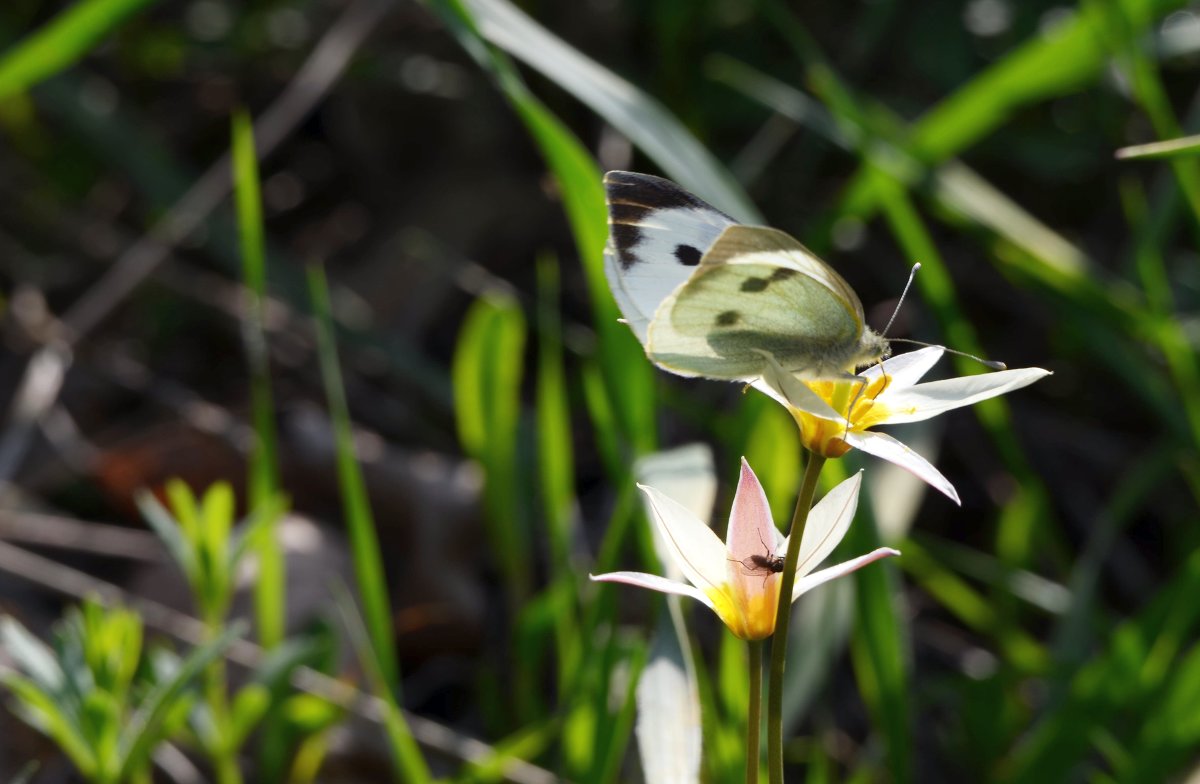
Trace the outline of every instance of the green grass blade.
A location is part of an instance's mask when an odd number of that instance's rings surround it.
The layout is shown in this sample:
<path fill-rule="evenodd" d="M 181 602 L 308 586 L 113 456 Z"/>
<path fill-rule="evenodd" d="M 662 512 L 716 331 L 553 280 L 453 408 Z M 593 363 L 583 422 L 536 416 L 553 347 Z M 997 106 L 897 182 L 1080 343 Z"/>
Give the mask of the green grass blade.
<path fill-rule="evenodd" d="M 318 355 L 329 411 L 335 434 L 337 470 L 360 598 L 370 639 L 386 683 L 395 688 L 399 685 L 398 663 L 394 641 L 391 605 L 374 520 L 361 471 L 355 456 L 350 416 L 345 396 L 334 334 L 328 288 L 323 269 L 316 264 L 308 269 L 309 288 L 316 328 Z"/>
<path fill-rule="evenodd" d="M 633 85 L 584 55 L 546 30 L 506 0 L 465 0 L 481 34 L 489 41 L 510 53 L 555 82 L 619 130 L 661 166 L 666 174 L 688 189 L 744 222 L 761 223 L 762 218 L 756 207 L 733 177 L 681 122 L 658 102 Z"/>
<path fill-rule="evenodd" d="M 233 116 L 231 145 L 235 202 L 237 211 L 244 284 L 248 297 L 249 311 L 243 322 L 243 337 L 250 373 L 252 416 L 256 440 L 250 456 L 249 479 L 249 504 L 251 509 L 259 509 L 270 503 L 280 487 L 275 419 L 265 327 L 266 273 L 266 256 L 260 182 L 252 121 L 243 110 Z M 255 586 L 255 611 L 260 642 L 266 648 L 274 647 L 283 640 L 286 600 L 286 567 L 282 550 L 277 540 L 275 519 L 264 523 L 256 540 L 259 574 Z"/>
<path fill-rule="evenodd" d="M 150 4 L 151 0 L 80 0 L 0 55 L 0 101 L 18 91 L 25 90 L 73 65 L 130 16 Z"/>
<path fill-rule="evenodd" d="M 993 637 L 1004 653 L 1007 660 L 1016 670 L 1030 675 L 1045 672 L 1050 660 L 1043 646 L 1014 624 L 983 596 L 931 555 L 923 546 L 911 539 L 904 542 L 901 548 L 904 555 L 898 564 L 933 598 L 969 628 Z"/>
<path fill-rule="evenodd" d="M 532 583 L 529 572 L 530 538 L 521 487 L 518 435 L 521 412 L 520 396 L 526 336 L 525 318 L 518 304 L 508 295 L 492 294 L 478 299 L 468 311 L 460 331 L 454 355 L 452 371 L 459 436 L 465 451 L 482 465 L 485 472 L 484 492 L 490 540 L 506 583 L 510 600 L 516 605 L 529 595 Z"/>
<path fill-rule="evenodd" d="M 559 304 L 559 269 L 554 257 L 547 256 L 538 260 L 538 361 L 536 418 L 539 486 L 550 554 L 550 570 L 554 580 L 568 589 L 564 598 L 556 603 L 558 615 L 554 630 L 558 659 L 559 689 L 565 688 L 581 656 L 574 546 L 577 510 L 571 412 L 564 367 Z"/>
<path fill-rule="evenodd" d="M 887 766 L 891 781 L 901 784 L 913 780 L 913 739 L 911 723 L 913 707 L 909 686 L 910 654 L 906 630 L 902 624 L 903 611 L 897 606 L 896 598 L 901 595 L 896 568 L 886 561 L 855 572 L 855 620 L 851 640 L 851 657 L 862 697 L 885 740 Z M 851 526 L 841 549 L 856 554 L 865 553 L 879 547 L 882 543 L 868 504 L 860 504 L 857 518 Z M 842 478 L 829 465 L 845 471 L 840 461 L 827 463 L 825 482 L 834 483 Z"/>
<path fill-rule="evenodd" d="M 557 262 L 553 257 L 545 256 L 538 260 L 538 362 L 536 415 L 537 419 L 539 483 L 550 548 L 553 571 L 560 576 L 570 569 L 571 557 L 572 523 L 574 512 L 574 464 L 570 410 L 562 353 L 561 318 L 559 312 L 559 275 Z"/>
<path fill-rule="evenodd" d="M 431 773 L 396 700 L 392 687 L 387 679 L 384 663 L 379 659 L 379 649 L 374 645 L 353 601 L 344 586 L 335 584 L 335 590 L 338 596 L 338 607 L 361 665 L 366 673 L 373 695 L 379 699 L 384 727 L 389 746 L 401 781 L 413 784 L 427 784 L 433 780 Z"/>
<path fill-rule="evenodd" d="M 1159 137 L 1171 139 L 1181 136 L 1183 131 L 1172 107 L 1166 88 L 1161 79 L 1157 65 L 1146 52 L 1142 34 L 1125 3 L 1114 0 L 1095 0 L 1087 4 L 1102 21 L 1102 40 L 1115 56 L 1115 61 L 1129 80 L 1135 99 L 1145 112 Z M 1169 158 L 1168 163 L 1195 219 L 1200 222 L 1200 162 L 1190 157 L 1173 156 Z"/>
<path fill-rule="evenodd" d="M 1132 145 L 1120 148 L 1115 151 L 1115 157 L 1122 160 L 1143 159 L 1158 159 L 1200 154 L 1200 135 L 1192 135 L 1183 137 L 1136 145 Z"/>
<path fill-rule="evenodd" d="M 910 262 L 923 264 L 917 279 L 923 298 L 936 313 L 943 327 L 947 343 L 959 350 L 980 356 L 985 355 L 974 329 L 959 306 L 953 283 L 945 264 L 908 194 L 891 178 L 876 169 L 875 184 L 887 223 Z M 1035 524 L 1049 515 L 1048 493 L 1039 475 L 1033 469 L 1015 435 L 1009 408 L 1003 399 L 995 398 L 974 406 L 973 411 L 987 430 L 1016 477 L 1019 491 L 1005 510 L 1013 515 L 1000 526 L 998 547 L 1002 557 L 1015 565 L 1028 565 L 1038 541 L 1052 535 L 1054 528 Z M 965 375 L 982 371 L 977 363 L 962 357 L 954 357 L 959 372 Z"/>

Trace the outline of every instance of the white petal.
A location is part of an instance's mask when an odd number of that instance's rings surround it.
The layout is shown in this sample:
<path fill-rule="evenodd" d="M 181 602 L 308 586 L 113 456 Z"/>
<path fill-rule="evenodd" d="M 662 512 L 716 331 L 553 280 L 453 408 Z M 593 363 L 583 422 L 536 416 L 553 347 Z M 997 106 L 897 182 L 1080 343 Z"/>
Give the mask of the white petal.
<path fill-rule="evenodd" d="M 762 376 L 752 382 L 751 386 L 786 406 L 797 409 L 821 418 L 840 422 L 844 417 L 836 412 L 831 406 L 805 384 L 779 365 L 773 356 L 766 352 L 762 352 L 766 361 Z"/>
<path fill-rule="evenodd" d="M 645 493 L 650 503 L 654 520 L 662 537 L 663 543 L 689 582 L 701 589 L 716 587 L 725 582 L 727 557 L 724 545 L 710 527 L 696 517 L 685 507 L 654 488 L 643 485 L 638 485 Z"/>
<path fill-rule="evenodd" d="M 896 439 L 883 433 L 871 431 L 852 432 L 845 434 L 845 440 L 853 447 L 893 463 L 909 471 L 947 496 L 957 504 L 962 504 L 954 487 L 937 469 L 921 456 Z"/>
<path fill-rule="evenodd" d="M 824 583 L 855 571 L 873 562 L 889 556 L 899 556 L 900 552 L 891 548 L 882 547 L 867 554 L 851 560 L 813 573 L 802 578 L 798 578 L 793 588 L 792 599 L 793 603 L 799 596 Z"/>
<path fill-rule="evenodd" d="M 1040 368 L 1022 368 L 961 377 L 925 383 L 898 390 L 891 394 L 886 390 L 878 398 L 879 403 L 885 406 L 890 413 L 883 424 L 894 424 L 920 421 L 950 410 L 968 405 L 1024 387 L 1050 374 L 1051 372 Z"/>
<path fill-rule="evenodd" d="M 714 608 L 712 602 L 704 592 L 690 585 L 647 573 L 623 571 L 598 575 L 589 575 L 590 579 L 594 581 L 614 582 L 637 586 L 664 593 L 682 595 L 697 599 L 709 607 Z"/>
<path fill-rule="evenodd" d="M 796 572 L 797 578 L 801 578 L 825 560 L 846 534 L 856 512 L 862 476 L 861 470 L 839 484 L 811 509 L 803 533 Z"/>
<path fill-rule="evenodd" d="M 944 348 L 940 346 L 929 346 L 918 350 L 894 356 L 884 361 L 881 365 L 875 364 L 858 374 L 872 380 L 884 374 L 893 377 L 888 389 L 900 389 L 917 383 L 944 354 Z"/>

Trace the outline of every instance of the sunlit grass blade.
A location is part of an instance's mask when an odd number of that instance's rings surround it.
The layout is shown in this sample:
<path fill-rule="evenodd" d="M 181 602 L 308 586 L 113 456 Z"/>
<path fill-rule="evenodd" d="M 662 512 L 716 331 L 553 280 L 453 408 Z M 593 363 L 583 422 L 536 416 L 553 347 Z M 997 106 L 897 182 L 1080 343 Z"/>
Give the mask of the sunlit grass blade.
<path fill-rule="evenodd" d="M 1183 137 L 1148 143 L 1128 146 L 1117 149 L 1114 154 L 1116 158 L 1124 160 L 1139 159 L 1157 159 L 1200 154 L 1200 135 L 1192 135 Z"/>
<path fill-rule="evenodd" d="M 1171 105 L 1171 100 L 1160 76 L 1158 67 L 1146 50 L 1143 33 L 1122 3 L 1098 2 L 1091 4 L 1099 14 L 1101 39 L 1114 56 L 1115 64 L 1122 70 L 1132 88 L 1133 95 L 1149 119 L 1157 135 L 1165 139 L 1176 139 L 1183 135 L 1183 131 Z M 1200 221 L 1200 162 L 1189 156 L 1172 155 L 1168 159 L 1168 163 L 1196 221 Z"/>
<path fill-rule="evenodd" d="M 251 118 L 243 111 L 233 116 L 231 146 L 234 188 L 243 266 L 243 279 L 248 300 L 248 312 L 243 322 L 243 339 L 250 371 L 251 399 L 255 441 L 250 457 L 249 478 L 249 505 L 251 509 L 262 509 L 271 502 L 280 487 L 274 412 L 265 326 L 266 284 L 266 256 L 259 172 Z M 258 634 L 262 645 L 267 649 L 277 645 L 283 638 L 286 601 L 286 567 L 282 550 L 277 540 L 275 520 L 265 522 L 257 538 L 258 578 L 255 584 L 255 605 Z"/>
<path fill-rule="evenodd" d="M 861 695 L 885 741 L 887 765 L 891 780 L 900 784 L 913 780 L 914 768 L 912 717 L 914 710 L 909 678 L 911 653 L 907 630 L 901 620 L 906 615 L 896 603 L 901 594 L 894 565 L 883 563 L 855 572 L 855 624 L 852 631 L 850 653 Z M 851 552 L 869 552 L 882 544 L 868 504 L 862 503 L 842 546 Z M 830 461 L 826 469 L 825 482 L 835 484 L 844 477 L 845 469 L 840 461 Z"/>
<path fill-rule="evenodd" d="M 514 769 L 521 769 L 524 760 L 535 759 L 549 747 L 559 736 L 560 720 L 556 717 L 527 725 L 498 742 L 491 744 L 491 753 L 483 758 L 469 761 L 464 770 L 454 781 L 460 784 L 498 784 L 502 782 L 516 780 Z"/>
<path fill-rule="evenodd" d="M 882 172 L 875 171 L 875 184 L 883 211 L 892 232 L 910 262 L 923 264 L 917 279 L 924 300 L 933 308 L 943 326 L 947 344 L 958 350 L 981 356 L 985 354 L 974 329 L 959 305 L 952 280 L 941 256 L 908 195 L 899 184 Z M 973 411 L 987 430 L 1007 464 L 1015 474 L 1019 491 L 1005 509 L 1011 515 L 999 529 L 998 547 L 1001 555 L 1015 565 L 1027 565 L 1038 542 L 1054 547 L 1059 544 L 1054 538 L 1057 529 L 1050 526 L 1038 526 L 1037 521 L 1049 519 L 1048 493 L 1041 478 L 1033 468 L 1016 438 L 1008 405 L 999 397 L 973 406 Z M 954 357 L 959 370 L 964 375 L 982 371 L 978 364 L 963 357 Z"/>
<path fill-rule="evenodd" d="M 482 465 L 485 473 L 484 496 L 487 514 L 488 533 L 514 609 L 530 594 L 532 584 L 528 560 L 531 556 L 528 511 L 520 489 L 524 485 L 520 469 L 523 462 L 518 455 L 518 433 L 521 415 L 521 387 L 527 331 L 524 314 L 516 301 L 505 294 L 494 293 L 477 299 L 463 320 L 454 354 L 452 372 L 455 391 L 455 408 L 460 441 L 465 451 Z"/>
<path fill-rule="evenodd" d="M 344 390 L 335 339 L 328 288 L 323 269 L 317 264 L 308 269 L 309 288 L 315 321 L 318 357 L 335 438 L 337 469 L 359 594 L 372 647 L 384 680 L 393 689 L 399 687 L 398 664 L 393 633 L 391 605 L 374 520 L 361 471 L 355 456 L 351 421 Z"/>
<path fill-rule="evenodd" d="M 1097 729 L 1146 717 L 1150 719 L 1160 710 L 1175 672 L 1190 667 L 1186 644 L 1193 642 L 1200 619 L 1200 605 L 1193 600 L 1200 587 L 1200 553 L 1193 552 L 1162 590 L 1133 618 L 1114 628 L 1105 649 L 1071 676 L 1067 698 L 1057 703 L 1023 734 L 1021 742 L 1007 759 L 998 780 L 1006 782 L 1063 781 L 1088 768 L 1093 748 L 1097 741 Z"/>
<path fill-rule="evenodd" d="M 1170 274 L 1158 239 L 1151 230 L 1150 207 L 1140 187 L 1130 178 L 1122 183 L 1121 194 L 1126 216 L 1135 233 L 1135 267 L 1145 292 L 1150 316 L 1144 320 L 1143 330 L 1145 338 L 1156 345 L 1166 360 L 1167 369 L 1190 427 L 1193 443 L 1200 446 L 1200 369 L 1193 343 L 1184 324 L 1176 315 L 1176 297 Z"/>
<path fill-rule="evenodd" d="M 570 412 L 562 352 L 561 317 L 559 311 L 559 275 L 557 261 L 551 256 L 542 256 L 538 261 L 537 352 L 538 356 L 536 408 L 538 443 L 539 486 L 551 554 L 551 570 L 560 576 L 571 567 L 574 506 L 574 462 Z"/>
<path fill-rule="evenodd" d="M 654 449 L 653 390 L 652 370 L 642 358 L 642 349 L 627 327 L 617 323 L 619 315 L 605 278 L 603 250 L 607 235 L 607 217 L 600 170 L 590 154 L 562 122 L 531 93 L 509 59 L 484 41 L 472 8 L 457 0 L 439 0 L 433 4 L 452 25 L 464 47 L 497 78 L 498 85 L 517 112 L 555 176 L 588 283 L 595 327 L 599 337 L 597 352 L 605 372 L 600 376 L 621 432 L 636 454 Z"/>
<path fill-rule="evenodd" d="M 881 130 L 863 128 L 846 117 L 835 119 L 825 107 L 796 88 L 727 56 L 714 56 L 708 63 L 713 77 L 846 149 L 867 157 L 894 177 L 912 186 L 928 183 L 931 196 L 948 209 L 991 231 L 1029 254 L 1042 264 L 1030 269 L 1041 277 L 1061 276 L 1074 286 L 1082 282 L 1092 263 L 1082 251 L 993 186 L 964 164 L 954 161 L 928 167 L 907 147 L 909 140 L 899 119 L 895 117 L 894 127 L 878 137 L 872 134 Z"/>
<path fill-rule="evenodd" d="M 89 52 L 106 36 L 130 16 L 154 0 L 80 0 L 0 55 L 0 100 L 20 91 L 25 90 L 69 67 Z"/>
<path fill-rule="evenodd" d="M 354 602 L 345 586 L 336 583 L 334 589 L 337 595 L 339 611 L 361 665 L 367 677 L 372 693 L 380 702 L 382 721 L 399 780 L 413 784 L 427 784 L 433 781 L 432 775 L 396 700 L 394 688 L 388 679 L 388 669 L 380 658 L 380 649 L 373 643 Z"/>
<path fill-rule="evenodd" d="M 1010 665 L 1026 675 L 1042 673 L 1048 669 L 1049 659 L 1044 647 L 1013 623 L 1011 619 L 1000 613 L 989 600 L 935 559 L 916 541 L 909 539 L 901 547 L 904 556 L 898 563 L 928 594 L 962 622 L 966 627 L 993 637 Z"/>
<path fill-rule="evenodd" d="M 538 351 L 536 423 L 540 492 L 550 553 L 550 570 L 555 580 L 570 588 L 563 600 L 557 603 L 558 617 L 554 627 L 558 658 L 559 688 L 564 688 L 581 655 L 581 640 L 577 624 L 578 614 L 574 544 L 577 512 L 571 410 L 564 367 L 559 302 L 559 272 L 556 259 L 545 255 L 538 261 Z"/>
<path fill-rule="evenodd" d="M 1145 453 L 1131 462 L 1131 470 L 1116 484 L 1103 508 L 1093 521 L 1086 544 L 1073 566 L 1069 583 L 1070 606 L 1051 635 L 1052 654 L 1057 662 L 1076 664 L 1083 660 L 1090 647 L 1095 644 L 1095 619 L 1102 610 L 1098 595 L 1104 565 L 1109 562 L 1122 530 L 1132 523 L 1134 517 L 1156 491 L 1177 468 L 1177 456 L 1163 443 L 1149 445 Z M 1055 694 L 1055 700 L 1063 695 Z"/>
<path fill-rule="evenodd" d="M 761 214 L 729 173 L 683 124 L 654 99 L 550 33 L 506 0 L 464 0 L 483 36 L 556 82 L 627 136 L 651 158 L 656 161 L 671 178 L 724 211 L 746 222 L 761 223 Z"/>
<path fill-rule="evenodd" d="M 612 709 L 597 729 L 594 739 L 597 745 L 596 767 L 588 778 L 598 784 L 617 781 L 632 733 L 636 712 L 636 686 L 639 682 L 648 658 L 648 647 L 644 642 L 628 640 L 618 647 L 620 661 L 608 661 L 606 668 L 608 673 L 621 675 L 626 688 L 613 693 L 611 687 L 603 692 L 597 692 L 596 696 L 602 699 L 602 707 Z"/>

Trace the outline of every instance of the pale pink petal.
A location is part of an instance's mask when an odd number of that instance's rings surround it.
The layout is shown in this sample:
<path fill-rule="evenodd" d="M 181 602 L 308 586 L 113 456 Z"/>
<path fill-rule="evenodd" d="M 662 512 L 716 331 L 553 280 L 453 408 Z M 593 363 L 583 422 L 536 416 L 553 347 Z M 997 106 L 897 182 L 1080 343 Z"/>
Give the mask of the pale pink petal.
<path fill-rule="evenodd" d="M 873 562 L 889 556 L 899 556 L 900 552 L 891 548 L 884 547 L 875 550 L 865 555 L 837 565 L 829 567 L 797 579 L 793 588 L 792 598 L 793 602 L 801 595 L 822 584 L 855 571 Z"/>
<path fill-rule="evenodd" d="M 777 530 L 774 524 L 768 500 L 760 483 L 744 456 L 741 462 L 741 474 L 731 509 L 726 540 L 729 559 L 741 560 L 755 554 L 764 555 L 773 554 L 775 539 L 773 531 Z"/>
<path fill-rule="evenodd" d="M 638 484 L 649 500 L 653 516 L 664 545 L 690 583 L 702 589 L 715 587 L 725 582 L 727 557 L 725 546 L 707 524 L 701 521 L 685 507 L 654 488 Z"/>
<path fill-rule="evenodd" d="M 798 578 L 802 578 L 827 558 L 840 542 L 848 530 L 856 512 L 862 476 L 861 470 L 840 483 L 817 503 L 809 513 L 802 537 L 796 572 Z"/>
<path fill-rule="evenodd" d="M 793 374 L 782 368 L 773 356 L 766 352 L 762 352 L 766 361 L 764 367 L 762 376 L 751 383 L 752 387 L 766 394 L 782 404 L 805 412 L 817 417 L 840 422 L 844 417 L 836 412 L 830 405 Z"/>
<path fill-rule="evenodd" d="M 782 556 L 773 547 L 775 540 L 775 527 L 765 492 L 747 461 L 742 458 L 741 473 L 730 514 L 727 536 L 726 578 L 735 595 L 749 603 L 750 597 L 762 595 L 766 590 L 773 590 L 778 575 L 751 560 L 747 567 L 747 559 L 757 556 L 769 558 Z"/>
<path fill-rule="evenodd" d="M 931 346 L 891 357 L 882 363 L 871 366 L 858 374 L 872 380 L 884 374 L 892 378 L 889 389 L 900 389 L 917 383 L 944 354 L 944 348 L 940 346 Z"/>
<path fill-rule="evenodd" d="M 952 484 L 932 465 L 917 453 L 896 439 L 883 433 L 871 431 L 851 431 L 845 435 L 845 441 L 853 447 L 893 463 L 909 471 L 928 484 L 943 493 L 957 504 L 962 505 L 958 495 Z"/>
<path fill-rule="evenodd" d="M 704 592 L 688 584 L 671 580 L 655 575 L 637 572 L 623 571 L 598 575 L 588 575 L 592 581 L 614 582 L 637 586 L 664 593 L 686 596 L 696 599 L 712 609 L 714 604 Z"/>
<path fill-rule="evenodd" d="M 1050 374 L 1050 371 L 1039 368 L 1020 368 L 929 382 L 893 391 L 891 386 L 877 398 L 878 403 L 886 407 L 889 416 L 880 424 L 896 424 L 921 421 L 953 409 L 973 404 L 1026 386 Z"/>

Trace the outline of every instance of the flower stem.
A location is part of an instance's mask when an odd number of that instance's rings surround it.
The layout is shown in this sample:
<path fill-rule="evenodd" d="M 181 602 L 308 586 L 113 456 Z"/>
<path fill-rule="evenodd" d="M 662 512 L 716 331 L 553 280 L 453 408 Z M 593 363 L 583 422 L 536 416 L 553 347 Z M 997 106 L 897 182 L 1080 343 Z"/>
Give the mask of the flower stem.
<path fill-rule="evenodd" d="M 757 784 L 759 771 L 761 746 L 760 742 L 762 675 L 762 661 L 763 641 L 759 640 L 748 641 L 750 686 L 749 697 L 746 752 L 746 767 L 745 780 L 746 784 Z"/>
<path fill-rule="evenodd" d="M 813 500 L 819 475 L 825 461 L 825 457 L 809 452 L 799 496 L 793 516 L 784 567 L 781 575 L 779 601 L 771 647 L 768 706 L 768 768 L 770 784 L 784 784 L 783 771 L 782 705 L 783 695 L 783 679 L 792 602 L 791 598 L 802 537 Z"/>

